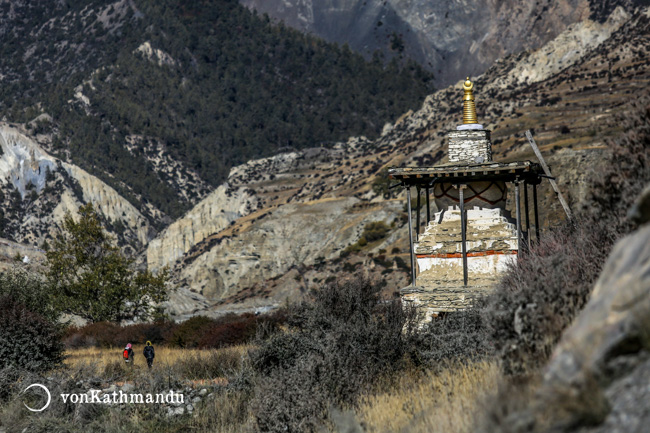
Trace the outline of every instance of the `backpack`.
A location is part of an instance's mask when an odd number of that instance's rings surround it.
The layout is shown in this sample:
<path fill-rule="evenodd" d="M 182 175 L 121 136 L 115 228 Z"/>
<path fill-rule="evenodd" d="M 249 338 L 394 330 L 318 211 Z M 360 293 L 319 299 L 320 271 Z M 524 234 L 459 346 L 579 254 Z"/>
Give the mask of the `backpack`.
<path fill-rule="evenodd" d="M 128 359 L 129 357 L 129 353 L 128 349 L 124 349 L 123 356 L 124 359 Z"/>

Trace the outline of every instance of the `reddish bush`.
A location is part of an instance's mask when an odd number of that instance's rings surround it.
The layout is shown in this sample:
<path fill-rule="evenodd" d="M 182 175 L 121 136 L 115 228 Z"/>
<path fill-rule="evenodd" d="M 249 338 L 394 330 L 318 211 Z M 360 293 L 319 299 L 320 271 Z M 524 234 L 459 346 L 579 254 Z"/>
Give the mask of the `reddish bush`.
<path fill-rule="evenodd" d="M 257 321 L 255 316 L 251 313 L 238 316 L 227 316 L 219 320 L 220 323 L 216 323 L 210 327 L 207 333 L 199 340 L 199 347 L 204 348 L 217 348 L 247 343 L 255 337 L 257 328 Z"/>
<path fill-rule="evenodd" d="M 172 346 L 175 346 L 183 348 L 193 348 L 198 347 L 200 340 L 216 322 L 215 320 L 204 316 L 194 316 L 176 327 L 173 331 L 170 338 L 167 343 Z"/>
<path fill-rule="evenodd" d="M 64 338 L 64 343 L 67 348 L 89 347 L 93 346 L 102 347 L 120 347 L 129 342 L 137 342 L 142 343 L 146 341 L 150 341 L 155 344 L 158 343 L 165 343 L 170 337 L 177 325 L 172 322 L 160 322 L 145 324 L 137 324 L 124 326 L 120 326 L 109 322 L 98 322 L 81 327 L 71 327 L 67 329 Z"/>
<path fill-rule="evenodd" d="M 247 343 L 256 337 L 264 338 L 276 332 L 286 320 L 286 313 L 283 309 L 269 314 L 255 316 L 252 312 L 241 315 L 230 314 L 217 319 L 200 316 L 196 316 L 180 324 L 163 321 L 122 326 L 107 322 L 99 322 L 80 327 L 69 327 L 62 338 L 66 348 L 74 348 L 95 346 L 100 347 L 121 347 L 128 343 L 143 343 L 150 340 L 153 344 L 161 344 L 186 348 L 217 348 Z"/>

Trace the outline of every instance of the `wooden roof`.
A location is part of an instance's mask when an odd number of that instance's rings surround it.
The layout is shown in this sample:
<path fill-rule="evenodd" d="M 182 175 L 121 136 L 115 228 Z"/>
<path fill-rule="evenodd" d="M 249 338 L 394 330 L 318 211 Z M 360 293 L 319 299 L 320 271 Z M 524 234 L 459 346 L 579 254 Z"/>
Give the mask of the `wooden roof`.
<path fill-rule="evenodd" d="M 543 175 L 542 167 L 538 164 L 530 161 L 517 161 L 508 163 L 501 163 L 493 162 L 478 164 L 449 164 L 432 167 L 405 167 L 388 169 L 389 178 L 400 180 L 409 185 L 430 184 L 435 178 L 435 183 L 460 183 L 485 180 L 498 180 L 510 182 L 518 179 L 533 184 L 539 184 Z"/>

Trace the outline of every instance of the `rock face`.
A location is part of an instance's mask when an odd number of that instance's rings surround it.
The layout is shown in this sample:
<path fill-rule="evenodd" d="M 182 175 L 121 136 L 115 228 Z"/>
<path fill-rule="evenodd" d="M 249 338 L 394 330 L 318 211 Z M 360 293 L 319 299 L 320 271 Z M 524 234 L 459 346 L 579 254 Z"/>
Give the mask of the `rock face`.
<path fill-rule="evenodd" d="M 0 178 L 4 207 L 3 235 L 17 241 L 39 245 L 56 234 L 67 211 L 74 214 L 81 204 L 92 202 L 111 226 L 120 225 L 122 239 L 136 250 L 147 243 L 152 233 L 147 221 L 134 206 L 118 194 L 115 190 L 77 166 L 59 160 L 46 153 L 37 143 L 18 127 L 0 123 L 0 144 L 2 151 L 0 158 Z"/>
<path fill-rule="evenodd" d="M 354 198 L 335 199 L 324 199 L 305 203 L 285 205 L 267 214 L 262 221 L 241 232 L 232 232 L 213 238 L 214 246 L 204 254 L 186 261 L 180 275 L 192 283 L 190 287 L 212 300 L 219 300 L 235 294 L 239 290 L 262 280 L 277 277 L 287 272 L 290 268 L 311 265 L 318 259 L 330 260 L 338 257 L 341 251 L 359 236 L 358 229 L 371 221 L 393 221 L 401 212 L 401 206 L 397 203 L 374 212 L 355 212 L 355 207 L 361 200 Z"/>
<path fill-rule="evenodd" d="M 106 184 L 77 166 L 63 162 L 63 167 L 73 179 L 77 181 L 83 192 L 82 201 L 86 203 L 92 202 L 97 208 L 102 215 L 110 221 L 119 221 L 125 226 L 125 230 L 131 231 L 136 238 L 140 245 L 146 245 L 151 235 L 149 225 L 147 221 L 143 216 L 134 206 L 121 196 L 111 187 Z M 60 215 L 62 208 L 56 215 Z"/>
<path fill-rule="evenodd" d="M 650 375 L 650 226 L 646 226 L 618 242 L 612 252 L 585 308 L 561 339 L 545 372 L 541 393 L 543 399 L 538 408 L 539 413 L 555 413 L 552 424 L 555 428 L 572 429 L 579 425 L 592 424 L 580 430 L 586 432 L 643 432 L 650 423 L 650 414 L 648 410 Z M 555 410 L 564 405 L 564 411 Z"/>
<path fill-rule="evenodd" d="M 423 0 L 241 0 L 242 4 L 283 21 L 289 26 L 315 34 L 327 40 L 340 43 L 349 43 L 352 48 L 367 55 L 379 50 L 388 56 L 405 55 L 430 68 L 435 73 L 438 85 L 447 85 L 468 74 L 480 74 L 497 59 L 522 50 L 539 48 L 565 30 L 570 25 L 596 14 L 602 16 L 611 12 L 611 5 L 601 10 L 599 3 L 586 0 L 545 0 L 534 2 L 515 0 L 488 2 L 473 0 L 462 0 L 450 2 L 435 2 Z"/>
<path fill-rule="evenodd" d="M 257 207 L 257 200 L 252 190 L 242 187 L 232 190 L 227 184 L 220 186 L 185 215 L 165 229 L 161 234 L 150 242 L 146 252 L 148 269 L 155 271 L 164 266 L 172 264 L 197 244 L 209 236 L 226 228 L 234 221 L 248 214 Z"/>

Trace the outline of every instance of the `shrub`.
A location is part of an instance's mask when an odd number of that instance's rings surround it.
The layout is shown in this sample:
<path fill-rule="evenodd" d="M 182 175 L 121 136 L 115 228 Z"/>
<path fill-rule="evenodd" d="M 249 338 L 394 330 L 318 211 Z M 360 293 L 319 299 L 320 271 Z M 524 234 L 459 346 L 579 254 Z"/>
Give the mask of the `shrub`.
<path fill-rule="evenodd" d="M 89 347 L 93 346 L 102 347 L 120 347 L 129 342 L 141 342 L 150 341 L 155 344 L 164 343 L 169 339 L 173 331 L 178 325 L 172 322 L 164 321 L 157 321 L 159 322 L 137 324 L 122 326 L 109 322 L 100 322 L 94 323 L 81 327 L 70 327 L 67 329 L 63 340 L 66 347 L 70 348 Z"/>
<path fill-rule="evenodd" d="M 198 343 L 198 348 L 217 348 L 247 343 L 255 337 L 257 328 L 257 320 L 253 314 L 247 314 L 231 320 L 224 321 L 210 326 Z"/>
<path fill-rule="evenodd" d="M 382 221 L 377 221 L 366 224 L 359 240 L 355 243 L 348 246 L 344 251 L 348 253 L 353 252 L 358 252 L 364 247 L 371 243 L 384 238 L 390 230 L 390 227 Z"/>
<path fill-rule="evenodd" d="M 0 273 L 0 296 L 5 295 L 9 296 L 15 301 L 21 304 L 31 311 L 38 314 L 47 319 L 54 322 L 59 318 L 57 314 L 49 301 L 48 294 L 45 286 L 45 282 L 37 275 L 28 272 L 19 268 L 13 268 L 6 272 Z"/>
<path fill-rule="evenodd" d="M 153 344 L 159 344 L 163 343 L 170 338 L 172 334 L 178 325 L 173 322 L 167 321 L 158 321 L 153 323 L 145 323 L 129 325 L 121 327 L 117 335 L 113 345 L 117 347 L 125 345 L 128 342 L 138 342 L 143 343 L 150 340 Z"/>
<path fill-rule="evenodd" d="M 286 320 L 286 313 L 282 308 L 270 314 L 256 315 L 249 313 L 241 315 L 230 314 L 218 319 L 212 319 L 200 316 L 194 317 L 183 323 L 179 324 L 169 321 L 159 321 L 152 323 L 144 323 L 121 326 L 110 322 L 99 322 L 80 327 L 70 327 L 66 329 L 63 339 L 66 348 L 93 347 L 121 347 L 128 343 L 151 341 L 154 344 L 164 344 L 180 347 L 195 348 L 215 348 L 245 344 L 257 337 L 263 338 L 277 332 L 280 327 Z"/>
<path fill-rule="evenodd" d="M 63 340 L 66 347 L 87 347 L 91 346 L 104 347 L 114 347 L 121 346 L 121 341 L 119 344 L 117 338 L 119 334 L 120 326 L 110 322 L 97 322 L 81 327 L 70 327 L 67 329 Z"/>
<path fill-rule="evenodd" d="M 353 405 L 360 394 L 372 388 L 378 378 L 390 375 L 404 366 L 412 349 L 412 336 L 417 322 L 413 310 L 404 310 L 399 300 L 385 301 L 380 298 L 380 288 L 365 281 L 330 284 L 314 294 L 314 301 L 297 306 L 290 312 L 288 322 L 290 328 L 288 332 L 272 336 L 269 340 L 260 343 L 260 348 L 251 354 L 254 368 L 261 373 L 262 377 L 254 403 L 256 417 L 259 428 L 264 431 L 313 431 L 326 418 L 328 404 Z"/>
<path fill-rule="evenodd" d="M 0 357 L 4 367 L 9 366 L 34 371 L 43 371 L 53 368 L 60 364 L 63 358 L 63 347 L 60 341 L 60 330 L 57 324 L 30 310 L 24 305 L 18 302 L 11 296 L 5 295 L 0 298 Z"/>
<path fill-rule="evenodd" d="M 483 311 L 480 305 L 467 310 L 443 314 L 429 322 L 417 335 L 417 347 L 421 362 L 432 368 L 438 368 L 445 367 L 452 363 L 475 361 L 492 355 L 494 350 L 490 338 L 489 329 L 483 315 Z"/>
<path fill-rule="evenodd" d="M 545 363 L 561 334 L 585 304 L 611 246 L 609 241 L 604 241 L 602 231 L 592 227 L 586 228 L 584 222 L 562 227 L 546 234 L 540 243 L 528 254 L 521 256 L 518 262 L 504 277 L 500 285 L 490 299 L 489 318 L 495 344 L 504 362 L 505 372 L 523 374 L 535 369 Z"/>
<path fill-rule="evenodd" d="M 367 224 L 364 228 L 362 236 L 369 242 L 373 242 L 384 238 L 390 229 L 383 221 L 375 221 Z"/>
<path fill-rule="evenodd" d="M 183 348 L 197 348 L 200 340 L 210 327 L 216 323 L 216 320 L 203 316 L 195 316 L 180 324 L 173 332 L 167 344 Z"/>

